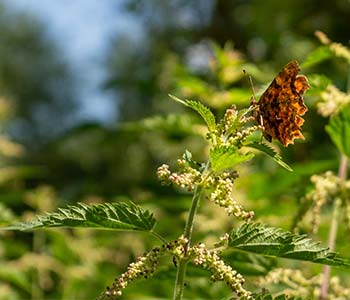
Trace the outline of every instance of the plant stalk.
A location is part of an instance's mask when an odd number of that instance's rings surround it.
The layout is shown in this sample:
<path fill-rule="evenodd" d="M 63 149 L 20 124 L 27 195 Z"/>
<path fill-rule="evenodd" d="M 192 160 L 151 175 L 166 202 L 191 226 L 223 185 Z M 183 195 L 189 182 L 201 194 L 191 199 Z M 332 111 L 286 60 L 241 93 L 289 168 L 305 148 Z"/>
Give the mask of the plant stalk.
<path fill-rule="evenodd" d="M 185 253 L 190 245 L 194 223 L 194 219 L 203 191 L 203 185 L 197 185 L 194 191 L 194 194 L 192 200 L 191 206 L 186 224 L 183 236 L 185 238 L 188 240 L 185 251 Z M 188 262 L 186 258 L 179 262 L 177 273 L 176 281 L 175 282 L 174 295 L 173 300 L 181 300 L 183 296 L 184 284 L 187 265 Z"/>
<path fill-rule="evenodd" d="M 341 200 L 339 198 L 334 200 L 333 209 L 331 224 L 329 234 L 328 243 L 329 251 L 334 251 L 337 233 L 338 225 L 339 212 L 341 204 Z M 330 266 L 326 265 L 323 269 L 323 278 L 320 295 L 320 300 L 326 300 L 327 298 L 330 274 Z M 348 159 L 345 155 L 342 155 L 339 167 L 338 175 L 341 180 L 345 180 L 347 175 Z"/>

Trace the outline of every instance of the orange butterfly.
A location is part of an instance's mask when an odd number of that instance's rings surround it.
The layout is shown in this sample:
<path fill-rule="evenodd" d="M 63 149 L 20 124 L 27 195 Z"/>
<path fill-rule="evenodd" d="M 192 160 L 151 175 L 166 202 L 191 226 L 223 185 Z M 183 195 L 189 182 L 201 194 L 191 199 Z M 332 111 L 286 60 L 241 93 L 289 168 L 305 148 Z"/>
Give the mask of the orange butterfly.
<path fill-rule="evenodd" d="M 294 139 L 300 138 L 305 139 L 300 129 L 305 120 L 301 116 L 305 114 L 307 108 L 302 97 L 308 88 L 310 87 L 306 76 L 298 75 L 300 68 L 297 61 L 292 61 L 287 64 L 275 78 L 267 89 L 262 95 L 257 105 L 257 109 L 255 115 L 257 122 L 263 126 L 263 136 L 269 141 L 276 139 L 280 141 L 284 147 L 290 144 L 294 144 Z"/>

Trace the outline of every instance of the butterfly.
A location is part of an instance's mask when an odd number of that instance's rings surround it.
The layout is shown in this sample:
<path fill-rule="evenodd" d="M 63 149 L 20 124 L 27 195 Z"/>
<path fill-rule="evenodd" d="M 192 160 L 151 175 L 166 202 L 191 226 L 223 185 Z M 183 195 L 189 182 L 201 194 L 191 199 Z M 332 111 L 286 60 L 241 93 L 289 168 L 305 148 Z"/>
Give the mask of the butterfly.
<path fill-rule="evenodd" d="M 284 147 L 294 143 L 294 139 L 305 139 L 300 129 L 304 122 L 303 116 L 307 110 L 306 106 L 303 99 L 304 94 L 310 86 L 306 76 L 302 75 L 298 75 L 300 68 L 298 62 L 294 60 L 288 63 L 279 73 L 274 79 L 256 104 L 257 108 L 254 114 L 256 121 L 263 127 L 263 136 L 270 142 L 274 139 L 279 140 Z"/>

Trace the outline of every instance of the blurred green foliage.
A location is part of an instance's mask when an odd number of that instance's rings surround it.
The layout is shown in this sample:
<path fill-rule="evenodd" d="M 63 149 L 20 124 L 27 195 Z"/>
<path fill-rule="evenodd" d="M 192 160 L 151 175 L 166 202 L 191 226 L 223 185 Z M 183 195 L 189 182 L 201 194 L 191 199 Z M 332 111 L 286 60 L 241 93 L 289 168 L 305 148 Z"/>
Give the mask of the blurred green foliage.
<path fill-rule="evenodd" d="M 317 114 L 316 103 L 330 82 L 343 91 L 347 91 L 348 65 L 330 57 L 329 50 L 314 37 L 315 30 L 323 30 L 334 40 L 348 45 L 350 6 L 348 1 L 266 1 L 184 0 L 168 1 L 154 0 L 146 1 L 130 0 L 125 2 L 125 13 L 136 19 L 142 26 L 141 39 L 128 32 L 122 37 L 117 37 L 106 59 L 109 77 L 103 88 L 115 92 L 115 107 L 120 117 L 112 127 L 99 124 L 80 124 L 68 130 L 74 110 L 74 75 L 60 56 L 60 52 L 43 30 L 43 25 L 31 16 L 10 11 L 4 4 L 0 4 L 0 198 L 0 224 L 5 225 L 17 220 L 28 220 L 36 214 L 51 211 L 66 204 L 114 202 L 130 199 L 153 211 L 158 218 L 157 230 L 171 239 L 181 235 L 191 195 L 169 187 L 161 187 L 155 177 L 155 168 L 164 162 L 171 164 L 188 148 L 198 162 L 209 156 L 204 140 L 205 130 L 199 118 L 168 98 L 169 93 L 201 101 L 212 108 L 216 116 L 221 116 L 225 108 L 234 103 L 241 108 L 249 106 L 252 94 L 244 69 L 253 77 L 257 98 L 285 62 L 296 59 L 304 63 L 302 72 L 310 78 L 311 89 L 304 97 L 309 108 L 303 130 L 306 140 L 280 150 L 276 144 L 272 146 L 293 169 L 293 173 L 288 172 L 266 157 L 257 156 L 252 163 L 241 168 L 236 193 L 237 200 L 255 212 L 256 218 L 286 228 L 291 226 L 302 197 L 310 187 L 309 177 L 313 174 L 338 169 L 338 153 L 325 130 L 328 120 Z M 113 234 L 88 230 L 50 230 L 31 233 L 0 232 L 0 299 L 86 299 L 99 294 L 110 281 L 125 270 L 128 263 L 150 248 L 156 242 L 141 234 L 129 233 Z M 176 270 L 172 264 L 165 264 L 152 280 L 135 283 L 126 291 L 122 299 L 170 298 Z M 203 203 L 197 220 L 195 240 L 212 244 L 218 234 L 228 231 L 234 224 L 222 210 L 211 204 Z M 208 284 L 201 271 L 190 267 L 189 272 L 194 278 L 186 289 L 186 298 L 217 299 L 227 296 L 227 287 L 219 284 Z M 265 274 L 278 263 L 267 259 L 241 257 L 236 253 L 227 253 L 236 260 L 235 267 L 253 276 Z M 346 254 L 349 250 L 345 229 L 339 229 L 339 248 Z M 327 221 L 320 228 L 320 240 L 327 239 Z M 319 267 L 313 267 L 310 271 L 319 272 Z"/>

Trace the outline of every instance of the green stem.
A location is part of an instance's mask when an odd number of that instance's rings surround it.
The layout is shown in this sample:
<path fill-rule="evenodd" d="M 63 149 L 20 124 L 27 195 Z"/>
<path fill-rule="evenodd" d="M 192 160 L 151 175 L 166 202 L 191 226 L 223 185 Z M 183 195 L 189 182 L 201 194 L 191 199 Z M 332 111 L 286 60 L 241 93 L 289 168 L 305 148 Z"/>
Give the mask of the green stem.
<path fill-rule="evenodd" d="M 339 212 L 341 205 L 341 199 L 338 198 L 334 200 L 333 209 L 331 224 L 329 234 L 328 243 L 329 251 L 334 251 L 337 233 L 338 226 Z M 327 298 L 330 274 L 330 266 L 326 265 L 323 269 L 323 279 L 321 287 L 320 300 L 326 300 Z M 348 164 L 348 160 L 346 156 L 342 155 L 339 167 L 338 175 L 341 180 L 345 180 L 347 171 Z"/>
<path fill-rule="evenodd" d="M 191 206 L 183 235 L 188 241 L 186 248 L 188 249 L 191 240 L 194 223 L 194 219 L 203 191 L 203 185 L 197 185 L 197 187 L 195 188 Z M 174 291 L 174 295 L 173 300 L 181 300 L 183 296 L 184 284 L 186 271 L 188 260 L 185 258 L 179 262 L 176 279 Z"/>

